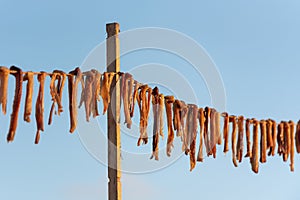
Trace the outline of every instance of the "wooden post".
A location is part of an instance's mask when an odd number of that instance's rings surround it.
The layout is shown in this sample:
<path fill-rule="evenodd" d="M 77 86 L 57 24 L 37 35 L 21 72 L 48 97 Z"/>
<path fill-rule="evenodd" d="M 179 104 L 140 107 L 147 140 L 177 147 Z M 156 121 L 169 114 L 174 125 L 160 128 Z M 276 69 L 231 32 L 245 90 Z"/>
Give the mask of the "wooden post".
<path fill-rule="evenodd" d="M 121 165 L 120 150 L 121 146 L 120 127 L 120 84 L 116 81 L 119 75 L 116 75 L 112 82 L 111 89 L 111 101 L 108 110 L 107 116 L 108 150 L 108 198 L 110 200 L 121 200 L 121 193 L 122 195 L 121 186 Z M 120 54 L 118 33 L 119 33 L 119 23 L 111 23 L 106 25 L 107 38 L 106 42 L 107 64 L 107 72 L 120 72 L 120 59 L 119 61 Z"/>

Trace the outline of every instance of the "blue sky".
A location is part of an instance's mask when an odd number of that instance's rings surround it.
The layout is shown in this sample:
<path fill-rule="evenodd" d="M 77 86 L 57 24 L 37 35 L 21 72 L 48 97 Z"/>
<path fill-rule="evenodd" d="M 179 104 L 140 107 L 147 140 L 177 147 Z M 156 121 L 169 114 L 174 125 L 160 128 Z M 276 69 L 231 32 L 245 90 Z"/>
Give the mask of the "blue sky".
<path fill-rule="evenodd" d="M 68 71 L 81 64 L 91 50 L 106 38 L 105 23 L 116 21 L 121 24 L 121 31 L 150 26 L 174 29 L 191 37 L 205 48 L 216 64 L 224 82 L 227 99 L 227 111 L 233 114 L 259 118 L 272 118 L 278 121 L 291 119 L 298 122 L 300 110 L 299 76 L 300 16 L 300 3 L 296 1 L 267 0 L 263 2 L 257 0 L 248 2 L 231 0 L 226 2 L 208 1 L 122 1 L 109 2 L 91 1 L 84 2 L 64 1 L 29 1 L 0 0 L 0 16 L 0 65 L 16 65 L 25 70 L 48 71 L 58 68 Z M 5 140 L 8 127 L 8 121 L 11 108 L 13 93 L 9 93 L 9 110 L 6 116 L 0 116 L 0 189 L 0 199 L 55 199 L 60 200 L 107 199 L 107 169 L 88 154 L 77 135 L 68 134 L 68 116 L 67 111 L 59 118 L 55 116 L 53 125 L 47 127 L 42 136 L 40 145 L 33 145 L 35 130 L 35 121 L 28 125 L 20 119 L 15 141 L 8 145 Z M 260 166 L 260 172 L 257 176 L 251 172 L 249 163 L 246 159 L 237 169 L 232 166 L 230 153 L 224 157 L 220 150 L 217 159 L 206 159 L 203 164 L 198 164 L 193 172 L 189 172 L 189 157 L 182 157 L 173 164 L 157 172 L 139 175 L 123 174 L 123 199 L 181 199 L 185 198 L 236 199 L 271 199 L 275 200 L 300 198 L 298 191 L 300 163 L 298 154 L 295 159 L 295 173 L 290 173 L 288 163 L 283 163 L 280 157 L 269 158 L 267 163 Z M 130 54 L 121 61 L 122 68 L 125 72 L 129 67 L 151 62 L 166 64 L 180 71 L 185 64 L 173 56 L 152 50 Z M 151 145 L 142 148 L 134 147 L 135 143 L 126 140 L 121 145 L 136 152 L 151 152 Z M 199 102 L 200 106 L 210 105 L 210 101 L 206 93 L 201 96 L 202 92 L 196 92 Z M 198 86 L 197 82 L 190 81 L 195 91 L 199 91 L 204 86 Z M 46 98 L 46 114 L 48 114 L 49 98 Z M 101 116 L 101 124 L 105 125 L 105 117 Z M 149 155 L 145 155 L 145 159 L 149 159 Z M 66 97 L 64 103 L 67 109 Z"/>

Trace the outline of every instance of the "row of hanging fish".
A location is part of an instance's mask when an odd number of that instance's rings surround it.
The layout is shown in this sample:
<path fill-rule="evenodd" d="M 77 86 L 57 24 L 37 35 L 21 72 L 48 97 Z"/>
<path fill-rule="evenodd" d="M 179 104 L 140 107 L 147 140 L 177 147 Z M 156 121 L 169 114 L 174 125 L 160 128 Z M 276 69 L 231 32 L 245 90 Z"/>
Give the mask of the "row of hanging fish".
<path fill-rule="evenodd" d="M 129 73 L 121 74 L 121 95 L 123 100 L 123 104 L 125 117 L 125 123 L 129 129 L 132 123 L 131 119 L 133 115 L 135 104 L 137 101 L 140 113 L 140 136 L 136 145 L 147 144 L 148 140 L 147 128 L 151 101 L 152 103 L 153 117 L 152 154 L 151 158 L 159 159 L 158 155 L 159 149 L 158 150 L 159 136 L 163 137 L 164 116 L 163 114 L 165 110 L 167 120 L 167 141 L 166 154 L 170 157 L 173 146 L 174 136 L 176 130 L 176 136 L 181 138 L 182 144 L 182 149 L 185 154 L 190 156 L 190 170 L 195 169 L 196 161 L 203 162 L 205 156 L 212 156 L 216 159 L 217 149 L 217 145 L 221 145 L 224 141 L 224 147 L 223 152 L 226 154 L 230 149 L 231 143 L 232 159 L 233 164 L 236 168 L 243 158 L 249 158 L 253 172 L 258 173 L 259 169 L 259 163 L 266 163 L 268 156 L 275 156 L 277 147 L 277 153 L 282 156 L 284 163 L 290 159 L 290 170 L 294 172 L 294 148 L 296 147 L 297 153 L 300 153 L 300 119 L 295 129 L 294 121 L 283 121 L 278 124 L 273 119 L 264 120 L 250 119 L 246 119 L 242 116 L 236 116 L 218 112 L 213 108 L 206 107 L 200 108 L 194 104 L 186 104 L 184 101 L 176 99 L 172 96 L 165 96 L 159 93 L 159 89 L 156 87 L 152 89 L 147 85 L 141 84 L 134 80 Z M 199 139 L 199 145 L 197 155 L 196 150 L 197 136 Z M 198 135 L 198 127 L 201 128 Z M 221 118 L 224 119 L 221 125 Z M 246 148 L 243 146 L 246 141 Z"/>
<path fill-rule="evenodd" d="M 7 139 L 8 142 L 12 142 L 14 139 L 18 123 L 18 117 L 20 110 L 21 103 L 23 82 L 27 82 L 26 87 L 26 92 L 25 105 L 23 119 L 27 122 L 31 122 L 34 86 L 34 75 L 37 75 L 37 79 L 39 83 L 38 93 L 35 105 L 35 117 L 37 128 L 35 139 L 35 143 L 38 144 L 40 139 L 40 131 L 44 131 L 44 111 L 45 83 L 46 77 L 50 76 L 50 92 L 52 103 L 48 120 L 48 125 L 52 124 L 53 113 L 59 115 L 63 112 L 62 99 L 65 82 L 68 81 L 69 108 L 70 120 L 70 134 L 75 131 L 77 124 L 77 113 L 78 105 L 77 100 L 78 86 L 81 85 L 81 96 L 79 104 L 79 109 L 84 104 L 87 122 L 92 115 L 94 117 L 99 116 L 98 107 L 97 107 L 101 97 L 104 106 L 103 115 L 107 111 L 110 100 L 110 86 L 116 73 L 110 73 L 106 72 L 102 74 L 94 69 L 87 72 L 82 72 L 78 67 L 68 73 L 59 70 L 55 70 L 51 73 L 41 72 L 24 72 L 19 68 L 15 66 L 9 68 L 1 66 L 0 69 L 0 105 L 5 116 L 7 109 L 7 95 L 9 75 L 15 76 L 15 93 L 13 103 L 12 111 Z"/>
<path fill-rule="evenodd" d="M 159 160 L 159 138 L 164 136 L 164 113 L 166 113 L 167 129 L 167 141 L 166 152 L 167 156 L 171 156 L 175 134 L 182 139 L 182 150 L 185 154 L 190 156 L 190 170 L 194 169 L 197 161 L 202 163 L 207 155 L 216 158 L 217 146 L 224 142 L 224 153 L 228 153 L 231 143 L 232 161 L 236 168 L 244 157 L 249 158 L 253 172 L 258 173 L 259 163 L 266 163 L 267 156 L 273 156 L 277 153 L 282 157 L 284 162 L 290 161 L 290 169 L 294 172 L 294 159 L 295 149 L 300 154 L 300 119 L 296 126 L 293 121 L 277 123 L 270 119 L 266 120 L 246 119 L 242 116 L 236 116 L 218 112 L 212 107 L 199 108 L 194 104 L 188 104 L 171 96 L 163 96 L 157 87 L 152 88 L 133 79 L 132 74 L 119 72 L 118 77 L 124 112 L 126 128 L 131 128 L 135 105 L 138 104 L 140 121 L 139 126 L 140 136 L 137 143 L 138 146 L 149 143 L 147 130 L 151 104 L 153 114 L 152 153 L 151 158 Z M 104 115 L 107 111 L 110 101 L 110 94 L 112 79 L 118 74 L 105 72 L 102 74 L 94 69 L 83 73 L 78 67 L 68 73 L 55 69 L 52 73 L 40 72 L 23 72 L 20 68 L 13 66 L 9 68 L 0 66 L 0 105 L 4 115 L 7 110 L 7 95 L 9 75 L 15 76 L 15 92 L 7 140 L 9 142 L 13 142 L 17 126 L 21 103 L 23 82 L 27 82 L 25 104 L 23 119 L 27 122 L 31 122 L 34 82 L 35 74 L 39 83 L 38 93 L 35 106 L 35 117 L 37 128 L 35 143 L 39 143 L 40 137 L 40 131 L 44 131 L 44 90 L 46 77 L 50 77 L 50 94 L 52 103 L 47 124 L 52 124 L 53 113 L 59 115 L 63 112 L 62 97 L 65 82 L 68 82 L 70 133 L 74 132 L 77 126 L 77 109 L 84 105 L 86 116 L 86 121 L 89 121 L 91 116 L 99 116 L 98 103 L 102 98 Z M 81 94 L 79 104 L 77 100 L 78 86 L 81 85 Z M 198 151 L 196 156 L 196 150 L 197 136 L 199 141 Z M 244 153 L 244 144 L 246 140 L 246 153 Z M 221 126 L 221 118 L 223 118 L 223 122 Z"/>

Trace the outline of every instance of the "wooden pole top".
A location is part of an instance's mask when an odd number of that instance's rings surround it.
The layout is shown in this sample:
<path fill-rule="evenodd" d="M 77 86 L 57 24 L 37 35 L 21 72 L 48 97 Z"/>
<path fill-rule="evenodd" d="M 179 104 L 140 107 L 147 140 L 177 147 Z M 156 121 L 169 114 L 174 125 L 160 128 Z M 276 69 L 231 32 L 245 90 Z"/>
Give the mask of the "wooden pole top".
<path fill-rule="evenodd" d="M 109 37 L 117 35 L 120 31 L 119 24 L 115 22 L 111 23 L 106 24 L 106 27 L 107 37 Z"/>

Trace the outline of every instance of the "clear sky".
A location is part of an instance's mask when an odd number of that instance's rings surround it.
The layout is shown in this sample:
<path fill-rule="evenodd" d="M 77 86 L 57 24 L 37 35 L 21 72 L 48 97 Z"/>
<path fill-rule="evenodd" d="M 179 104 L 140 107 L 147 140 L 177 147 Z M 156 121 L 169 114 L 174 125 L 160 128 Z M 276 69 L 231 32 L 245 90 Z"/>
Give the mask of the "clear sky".
<path fill-rule="evenodd" d="M 160 27 L 173 29 L 189 36 L 204 47 L 216 64 L 224 82 L 227 99 L 226 110 L 233 114 L 260 118 L 272 118 L 278 121 L 291 119 L 298 122 L 300 110 L 299 76 L 300 47 L 300 2 L 295 0 L 283 1 L 276 0 L 254 1 L 169 1 L 117 1 L 113 2 L 87 1 L 29 1 L 0 0 L 0 65 L 8 66 L 15 64 L 24 70 L 51 71 L 56 68 L 68 71 L 81 64 L 92 49 L 106 38 L 105 23 L 116 21 L 120 23 L 122 31 L 144 27 Z M 0 199 L 16 200 L 21 199 L 94 200 L 107 198 L 107 169 L 90 155 L 83 146 L 77 134 L 72 135 L 68 133 L 69 126 L 66 97 L 64 101 L 65 113 L 59 118 L 55 116 L 53 125 L 47 126 L 39 145 L 34 145 L 33 141 L 36 129 L 34 118 L 32 123 L 27 124 L 21 120 L 22 108 L 15 141 L 11 144 L 6 144 L 6 137 L 13 96 L 10 91 L 8 105 L 8 114 L 0 117 L 0 189 Z M 268 158 L 268 163 L 261 165 L 258 176 L 251 172 L 249 161 L 245 160 L 237 169 L 233 167 L 230 154 L 225 156 L 219 151 L 217 159 L 207 158 L 203 164 L 198 164 L 193 172 L 189 172 L 189 157 L 182 157 L 174 163 L 165 168 L 152 173 L 140 174 L 123 174 L 123 199 L 138 200 L 183 199 L 229 199 L 233 200 L 268 199 L 278 200 L 285 199 L 295 200 L 300 198 L 298 190 L 300 174 L 299 154 L 295 159 L 295 173 L 290 173 L 288 163 L 283 163 L 280 157 Z M 167 65 L 179 71 L 187 64 L 171 55 L 153 51 L 131 53 L 120 60 L 123 72 L 135 66 L 153 62 Z M 135 143 L 124 137 L 123 147 L 132 151 L 146 153 L 144 159 L 148 162 L 151 151 L 151 144 L 141 148 L 135 147 Z M 201 88 L 193 78 L 190 83 L 195 91 L 200 106 L 210 105 L 210 100 L 201 96 Z M 50 100 L 47 96 L 45 112 L 48 116 Z M 101 116 L 99 124 L 105 126 L 105 117 Z M 9 87 L 13 91 L 13 83 Z"/>

